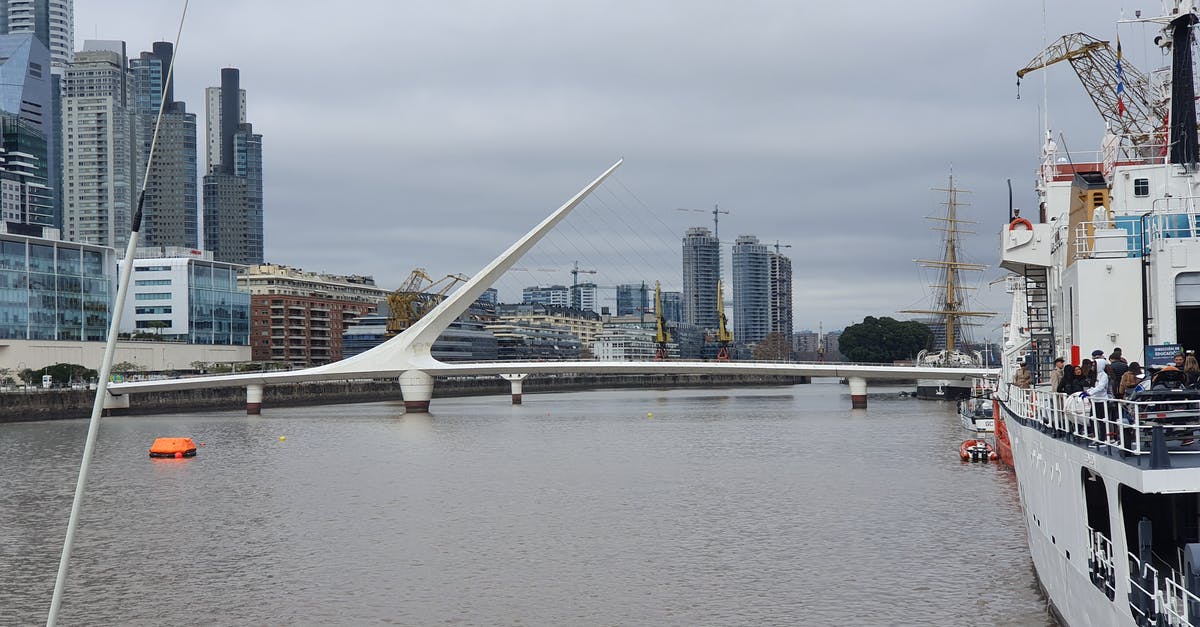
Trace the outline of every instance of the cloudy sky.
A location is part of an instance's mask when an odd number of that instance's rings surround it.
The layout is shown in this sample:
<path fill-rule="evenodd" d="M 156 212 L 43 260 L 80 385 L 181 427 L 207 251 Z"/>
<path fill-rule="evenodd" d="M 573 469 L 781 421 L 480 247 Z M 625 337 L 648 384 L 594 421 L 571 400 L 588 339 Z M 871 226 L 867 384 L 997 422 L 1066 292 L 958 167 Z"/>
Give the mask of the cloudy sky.
<path fill-rule="evenodd" d="M 719 225 L 725 242 L 743 233 L 793 246 L 797 328 L 832 328 L 925 303 L 929 281 L 910 260 L 939 255 L 939 240 L 922 216 L 936 214 L 950 169 L 971 205 L 962 212 L 981 223 L 966 245 L 968 258 L 993 266 L 980 280 L 980 305 L 1003 313 L 980 330 L 993 338 L 1008 309 L 1006 296 L 987 282 L 997 278 L 995 235 L 1007 215 L 1007 179 L 1012 179 L 1017 207 L 1031 207 L 1041 133 L 1042 74 L 1028 76 L 1018 101 L 1014 73 L 1061 33 L 1081 31 L 1112 40 L 1121 14 L 1161 12 L 1156 0 L 1125 6 L 1110 0 L 927 1 L 918 3 L 662 0 L 657 2 L 513 0 L 503 2 L 362 0 L 343 5 L 307 0 L 212 0 L 191 3 L 177 58 L 175 95 L 203 118 L 203 88 L 218 84 L 220 67 L 240 67 L 251 121 L 264 138 L 267 261 L 327 272 L 372 274 L 383 287 L 396 287 L 414 266 L 433 274 L 472 273 L 618 158 L 626 158 L 616 180 L 563 242 L 620 223 L 625 234 L 600 234 L 596 242 L 531 258 L 527 268 L 556 270 L 558 274 L 507 280 L 502 290 L 533 282 L 571 282 L 563 258 L 580 259 L 581 267 L 651 264 L 641 277 L 679 286 L 679 238 L 688 226 L 711 226 L 711 215 L 684 209 L 728 208 Z M 76 0 L 76 39 L 123 39 L 133 55 L 175 35 L 182 1 Z M 1051 126 L 1072 151 L 1096 151 L 1103 126 L 1068 65 L 1045 71 Z M 1143 70 L 1161 65 L 1148 26 L 1120 26 L 1125 56 Z M 600 284 L 635 278 L 615 271 L 596 275 Z"/>

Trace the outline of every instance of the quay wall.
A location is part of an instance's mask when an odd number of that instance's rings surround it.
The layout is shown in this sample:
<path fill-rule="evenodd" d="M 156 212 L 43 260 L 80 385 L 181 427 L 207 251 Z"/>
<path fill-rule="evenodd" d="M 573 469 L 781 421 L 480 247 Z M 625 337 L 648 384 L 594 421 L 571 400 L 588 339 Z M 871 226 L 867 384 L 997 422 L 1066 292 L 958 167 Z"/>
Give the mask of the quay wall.
<path fill-rule="evenodd" d="M 704 375 L 532 375 L 525 379 L 523 389 L 526 400 L 539 393 L 594 389 L 765 386 L 791 385 L 809 382 L 809 378 L 797 376 Z M 390 379 L 322 382 L 266 386 L 264 390 L 263 406 L 266 411 L 278 407 L 402 400 L 398 381 Z M 55 389 L 0 393 L 0 423 L 83 418 L 90 417 L 96 391 Z M 121 413 L 134 414 L 150 414 L 245 408 L 246 392 L 242 386 L 210 389 L 181 390 L 130 395 L 130 408 Z M 510 383 L 498 378 L 464 378 L 436 378 L 432 403 L 435 410 L 438 398 L 488 395 L 507 395 L 510 391 Z"/>

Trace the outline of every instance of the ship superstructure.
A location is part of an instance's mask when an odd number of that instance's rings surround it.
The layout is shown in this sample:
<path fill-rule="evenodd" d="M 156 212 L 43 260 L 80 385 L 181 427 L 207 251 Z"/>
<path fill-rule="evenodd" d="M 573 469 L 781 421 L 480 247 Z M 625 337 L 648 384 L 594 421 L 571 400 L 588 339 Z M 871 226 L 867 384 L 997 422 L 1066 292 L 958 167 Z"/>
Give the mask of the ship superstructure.
<path fill-rule="evenodd" d="M 1014 309 L 1005 329 L 1001 384 L 996 396 L 998 450 L 1015 467 L 1037 576 L 1064 625 L 1200 625 L 1200 394 L 1196 380 L 1167 366 L 1188 351 L 1200 348 L 1200 179 L 1192 53 L 1197 12 L 1193 2 L 1175 1 L 1164 17 L 1147 19 L 1162 28 L 1155 42 L 1171 56 L 1172 69 L 1159 73 L 1169 90 L 1168 116 L 1160 131 L 1107 139 L 1095 160 L 1061 159 L 1049 132 L 1043 146 L 1038 185 L 1039 212 L 1029 216 L 1011 216 L 1000 233 L 1001 266 L 1013 273 L 1006 279 Z M 1112 389 L 1091 381 L 1073 395 L 1050 388 L 1051 369 L 1057 356 L 1076 366 L 1098 350 L 1101 370 L 1118 347 L 1127 362 L 1140 362 L 1149 373 L 1126 399 L 1106 398 Z M 1033 385 L 1026 390 L 1009 384 L 1020 362 L 1032 365 Z M 1120 87 L 1123 70 L 1118 66 L 1115 76 Z"/>
<path fill-rule="evenodd" d="M 958 217 L 958 211 L 962 204 L 958 196 L 965 191 L 957 188 L 951 173 L 948 188 L 934 190 L 947 193 L 945 216 L 927 217 L 938 225 L 933 228 L 943 234 L 943 253 L 940 260 L 919 259 L 913 261 L 923 267 L 934 270 L 937 276 L 930 308 L 902 310 L 901 312 L 931 316 L 932 326 L 939 331 L 941 343 L 936 349 L 920 351 L 915 365 L 933 367 L 982 367 L 982 358 L 979 352 L 971 349 L 968 332 L 971 318 L 991 316 L 992 312 L 973 311 L 968 305 L 967 293 L 972 288 L 964 284 L 962 273 L 983 271 L 986 265 L 963 261 L 960 248 L 961 236 L 967 233 L 961 225 L 974 223 Z M 917 398 L 940 400 L 960 400 L 969 397 L 972 389 L 970 381 L 943 379 L 918 379 Z"/>

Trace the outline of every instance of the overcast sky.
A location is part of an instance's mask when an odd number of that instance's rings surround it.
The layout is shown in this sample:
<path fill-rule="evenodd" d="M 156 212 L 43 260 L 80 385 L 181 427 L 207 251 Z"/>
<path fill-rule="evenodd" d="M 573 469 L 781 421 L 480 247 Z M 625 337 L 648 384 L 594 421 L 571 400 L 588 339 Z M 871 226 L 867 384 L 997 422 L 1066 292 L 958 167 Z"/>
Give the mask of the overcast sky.
<path fill-rule="evenodd" d="M 643 276 L 678 287 L 679 239 L 688 226 L 711 226 L 711 215 L 675 209 L 726 207 L 720 226 L 723 241 L 744 233 L 793 246 L 796 328 L 840 328 L 867 315 L 894 315 L 898 309 L 924 306 L 930 280 L 910 261 L 939 255 L 939 240 L 922 216 L 936 214 L 951 167 L 971 206 L 961 212 L 980 223 L 965 247 L 968 258 L 990 265 L 978 290 L 982 306 L 1002 313 L 980 330 L 992 338 L 1008 313 L 1007 296 L 986 284 L 998 276 L 996 234 L 1007 216 L 1007 179 L 1012 179 L 1017 207 L 1031 208 L 1041 134 L 1042 74 L 1028 76 L 1018 99 L 1014 73 L 1058 35 L 1078 31 L 1114 39 L 1123 5 L 1109 0 L 934 1 L 903 3 L 663 0 L 655 2 L 533 0 L 404 2 L 363 0 L 342 4 L 304 0 L 213 0 L 192 3 L 178 51 L 175 94 L 203 119 L 203 88 L 218 84 L 220 67 L 240 67 L 250 123 L 264 136 L 266 258 L 317 272 L 372 274 L 383 287 L 396 287 L 414 266 L 434 274 L 473 273 L 619 157 L 626 160 L 605 204 L 576 233 L 613 222 L 602 211 L 627 212 L 638 237 L 603 237 L 613 249 L 665 246 L 668 251 L 624 256 L 622 260 L 660 265 Z M 156 40 L 174 40 L 182 1 L 75 0 L 76 39 L 123 39 L 133 56 Z M 1050 125 L 1072 151 L 1095 151 L 1104 127 L 1068 65 L 1047 70 Z M 1127 58 L 1143 70 L 1161 65 L 1149 27 L 1123 24 L 1120 33 Z M 1159 1 L 1123 6 L 1125 16 L 1160 13 Z M 571 250 L 558 257 L 582 257 L 581 266 L 604 264 L 597 244 L 595 258 Z M 552 252 L 529 262 L 561 265 Z M 570 283 L 563 269 L 547 282 Z M 601 273 L 598 283 L 630 279 Z"/>

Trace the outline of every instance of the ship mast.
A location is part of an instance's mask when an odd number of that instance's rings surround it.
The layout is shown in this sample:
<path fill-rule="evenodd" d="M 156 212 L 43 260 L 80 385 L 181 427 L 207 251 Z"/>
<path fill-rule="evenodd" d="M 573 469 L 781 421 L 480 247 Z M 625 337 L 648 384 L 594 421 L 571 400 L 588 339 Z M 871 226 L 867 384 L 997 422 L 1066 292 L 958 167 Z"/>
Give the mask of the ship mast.
<path fill-rule="evenodd" d="M 959 272 L 964 271 L 983 271 L 986 265 L 958 261 L 958 235 L 971 232 L 962 230 L 958 225 L 975 223 L 957 218 L 957 209 L 961 204 L 957 195 L 964 190 L 956 189 L 952 173 L 947 188 L 933 188 L 947 194 L 947 200 L 944 204 L 947 209 L 945 217 L 926 217 L 932 221 L 944 223 L 942 227 L 932 227 L 945 233 L 942 260 L 913 260 L 923 267 L 939 269 L 940 282 L 933 286 L 936 290 L 933 308 L 920 310 L 912 309 L 900 312 L 937 316 L 945 325 L 945 349 L 948 354 L 956 349 L 958 329 L 964 318 L 993 316 L 995 312 L 973 311 L 966 309 L 965 291 L 970 288 L 963 286 Z"/>

